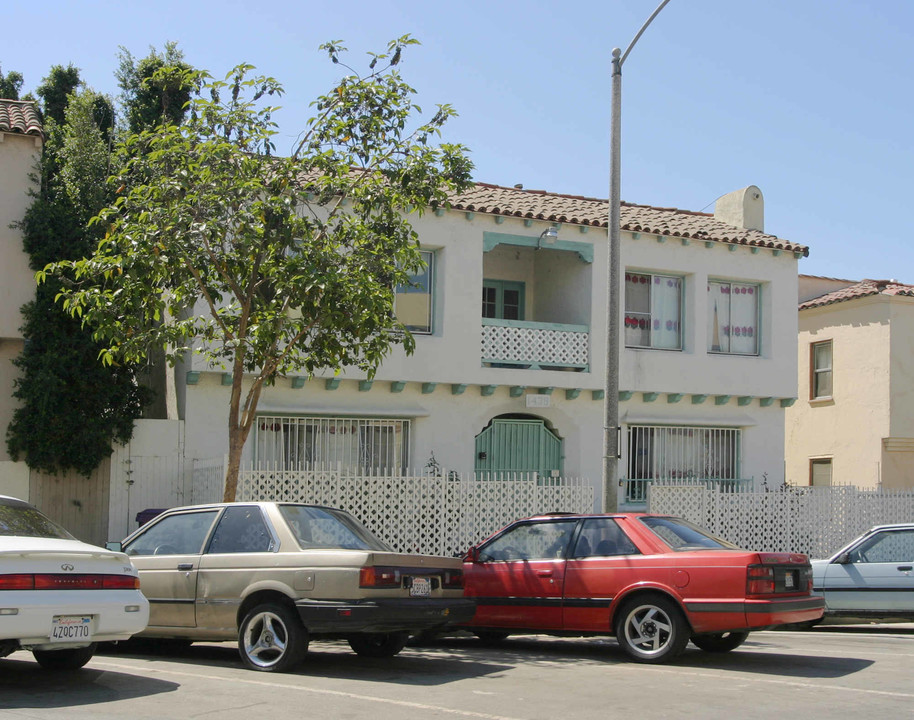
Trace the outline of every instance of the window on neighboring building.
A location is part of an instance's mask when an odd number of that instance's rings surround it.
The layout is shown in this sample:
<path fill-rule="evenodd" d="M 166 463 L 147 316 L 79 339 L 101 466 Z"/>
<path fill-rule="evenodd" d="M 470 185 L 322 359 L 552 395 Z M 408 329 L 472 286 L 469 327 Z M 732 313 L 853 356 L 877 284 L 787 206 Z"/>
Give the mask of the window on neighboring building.
<path fill-rule="evenodd" d="M 351 473 L 398 474 L 406 471 L 409 456 L 410 420 L 328 417 L 303 417 L 259 416 L 255 424 L 256 460 L 258 464 L 287 469 L 336 469 Z"/>
<path fill-rule="evenodd" d="M 633 347 L 667 349 L 682 349 L 681 336 L 682 278 L 672 276 L 625 272 L 625 313 L 624 322 L 626 347 Z"/>
<path fill-rule="evenodd" d="M 633 425 L 628 428 L 628 479 L 739 479 L 739 463 L 741 430 L 736 428 L 673 426 L 643 426 Z"/>
<path fill-rule="evenodd" d="M 482 297 L 482 317 L 509 320 L 524 320 L 524 301 L 525 285 L 521 282 L 484 279 Z"/>
<path fill-rule="evenodd" d="M 832 341 L 828 341 L 811 344 L 811 399 L 818 399 L 831 398 L 833 385 L 832 352 Z"/>
<path fill-rule="evenodd" d="M 419 272 L 410 276 L 410 283 L 396 287 L 395 310 L 397 317 L 411 332 L 421 334 L 429 334 L 433 333 L 434 295 L 435 252 L 429 251 L 420 251 L 425 267 Z"/>
<path fill-rule="evenodd" d="M 810 486 L 831 486 L 832 482 L 832 458 L 826 458 L 824 459 L 814 459 L 810 460 Z"/>
<path fill-rule="evenodd" d="M 756 284 L 721 281 L 709 281 L 708 286 L 708 348 L 710 352 L 749 355 L 757 355 L 759 347 L 759 330 L 760 286 Z"/>

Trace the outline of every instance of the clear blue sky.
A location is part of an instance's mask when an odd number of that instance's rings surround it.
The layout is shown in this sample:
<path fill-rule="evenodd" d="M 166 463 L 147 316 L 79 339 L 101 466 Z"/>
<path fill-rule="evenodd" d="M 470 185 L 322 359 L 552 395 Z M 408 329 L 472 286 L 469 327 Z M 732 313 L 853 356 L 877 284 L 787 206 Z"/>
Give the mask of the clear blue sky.
<path fill-rule="evenodd" d="M 799 262 L 800 272 L 848 279 L 893 278 L 914 284 L 914 240 L 905 220 L 912 193 L 914 94 L 914 3 L 909 0 L 672 0 L 641 39 L 624 65 L 622 199 L 637 203 L 710 212 L 718 196 L 753 183 L 762 189 L 766 202 L 766 232 L 811 246 L 810 257 Z M 382 51 L 388 40 L 409 32 L 423 43 L 406 54 L 401 73 L 419 92 L 420 104 L 452 103 L 461 115 L 448 127 L 447 138 L 470 147 L 478 181 L 603 198 L 608 196 L 611 48 L 626 47 L 660 0 L 466 0 L 456 3 L 427 0 L 217 2 L 188 0 L 8 3 L 0 56 L 3 71 L 19 70 L 25 77 L 25 91 L 38 85 L 52 64 L 75 63 L 90 86 L 113 95 L 119 45 L 139 57 L 173 39 L 191 64 L 220 76 L 240 62 L 250 62 L 285 84 L 279 148 L 289 147 L 309 116 L 309 101 L 330 88 L 338 72 L 316 49 L 324 41 L 343 38 L 360 70 L 367 50 Z"/>

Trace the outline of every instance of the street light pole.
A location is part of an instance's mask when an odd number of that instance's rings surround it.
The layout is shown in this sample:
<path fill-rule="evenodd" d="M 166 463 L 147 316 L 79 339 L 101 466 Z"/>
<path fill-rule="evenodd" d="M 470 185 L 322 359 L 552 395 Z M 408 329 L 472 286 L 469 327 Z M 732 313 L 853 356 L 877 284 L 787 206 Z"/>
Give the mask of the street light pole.
<path fill-rule="evenodd" d="M 670 0 L 663 0 L 643 25 L 623 54 L 619 48 L 612 49 L 612 82 L 609 205 L 608 231 L 609 235 L 607 282 L 608 290 L 606 372 L 604 396 L 604 419 L 603 512 L 616 512 L 618 507 L 617 487 L 618 477 L 618 460 L 621 454 L 621 427 L 619 423 L 619 329 L 621 312 L 620 301 L 620 232 L 621 200 L 620 195 L 621 161 L 621 102 L 622 66 L 635 44 L 653 20 Z"/>

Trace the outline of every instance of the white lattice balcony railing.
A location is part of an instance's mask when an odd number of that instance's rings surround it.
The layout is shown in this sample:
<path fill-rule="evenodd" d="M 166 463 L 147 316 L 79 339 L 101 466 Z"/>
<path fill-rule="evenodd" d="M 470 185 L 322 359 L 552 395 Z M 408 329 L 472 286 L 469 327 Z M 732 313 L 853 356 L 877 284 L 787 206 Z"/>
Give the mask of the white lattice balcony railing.
<path fill-rule="evenodd" d="M 483 363 L 535 369 L 568 368 L 585 371 L 589 369 L 589 327 L 585 325 L 576 325 L 530 322 L 482 318 L 482 342 L 481 355 Z"/>

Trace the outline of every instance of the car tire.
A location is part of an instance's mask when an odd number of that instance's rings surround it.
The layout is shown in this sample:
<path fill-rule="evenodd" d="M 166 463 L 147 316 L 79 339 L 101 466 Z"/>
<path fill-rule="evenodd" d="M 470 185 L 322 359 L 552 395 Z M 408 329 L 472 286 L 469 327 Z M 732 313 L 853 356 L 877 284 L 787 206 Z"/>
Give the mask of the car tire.
<path fill-rule="evenodd" d="M 94 643 L 89 646 L 69 649 L 44 651 L 38 650 L 33 650 L 33 656 L 40 666 L 46 670 L 59 671 L 76 670 L 86 665 L 93 656 L 97 647 Z"/>
<path fill-rule="evenodd" d="M 397 655 L 405 646 L 409 638 L 409 632 L 395 632 L 393 633 L 365 633 L 351 636 L 348 640 L 351 649 L 359 655 L 364 657 L 379 658 L 385 658 Z"/>
<path fill-rule="evenodd" d="M 286 606 L 275 603 L 266 603 L 254 607 L 246 615 L 240 626 L 238 642 L 239 652 L 246 667 L 250 669 L 265 672 L 286 672 L 302 662 L 307 652 L 309 641 L 308 634 L 295 612 Z"/>
<path fill-rule="evenodd" d="M 677 604 L 670 599 L 660 595 L 639 596 L 628 601 L 621 607 L 617 617 L 615 630 L 616 638 L 624 652 L 634 661 L 644 663 L 662 663 L 671 660 L 680 654 L 688 643 L 691 634 L 684 616 Z"/>
<path fill-rule="evenodd" d="M 695 635 L 690 641 L 700 649 L 706 652 L 717 653 L 723 653 L 731 651 L 740 646 L 747 639 L 749 632 L 727 632 L 723 633 Z"/>

